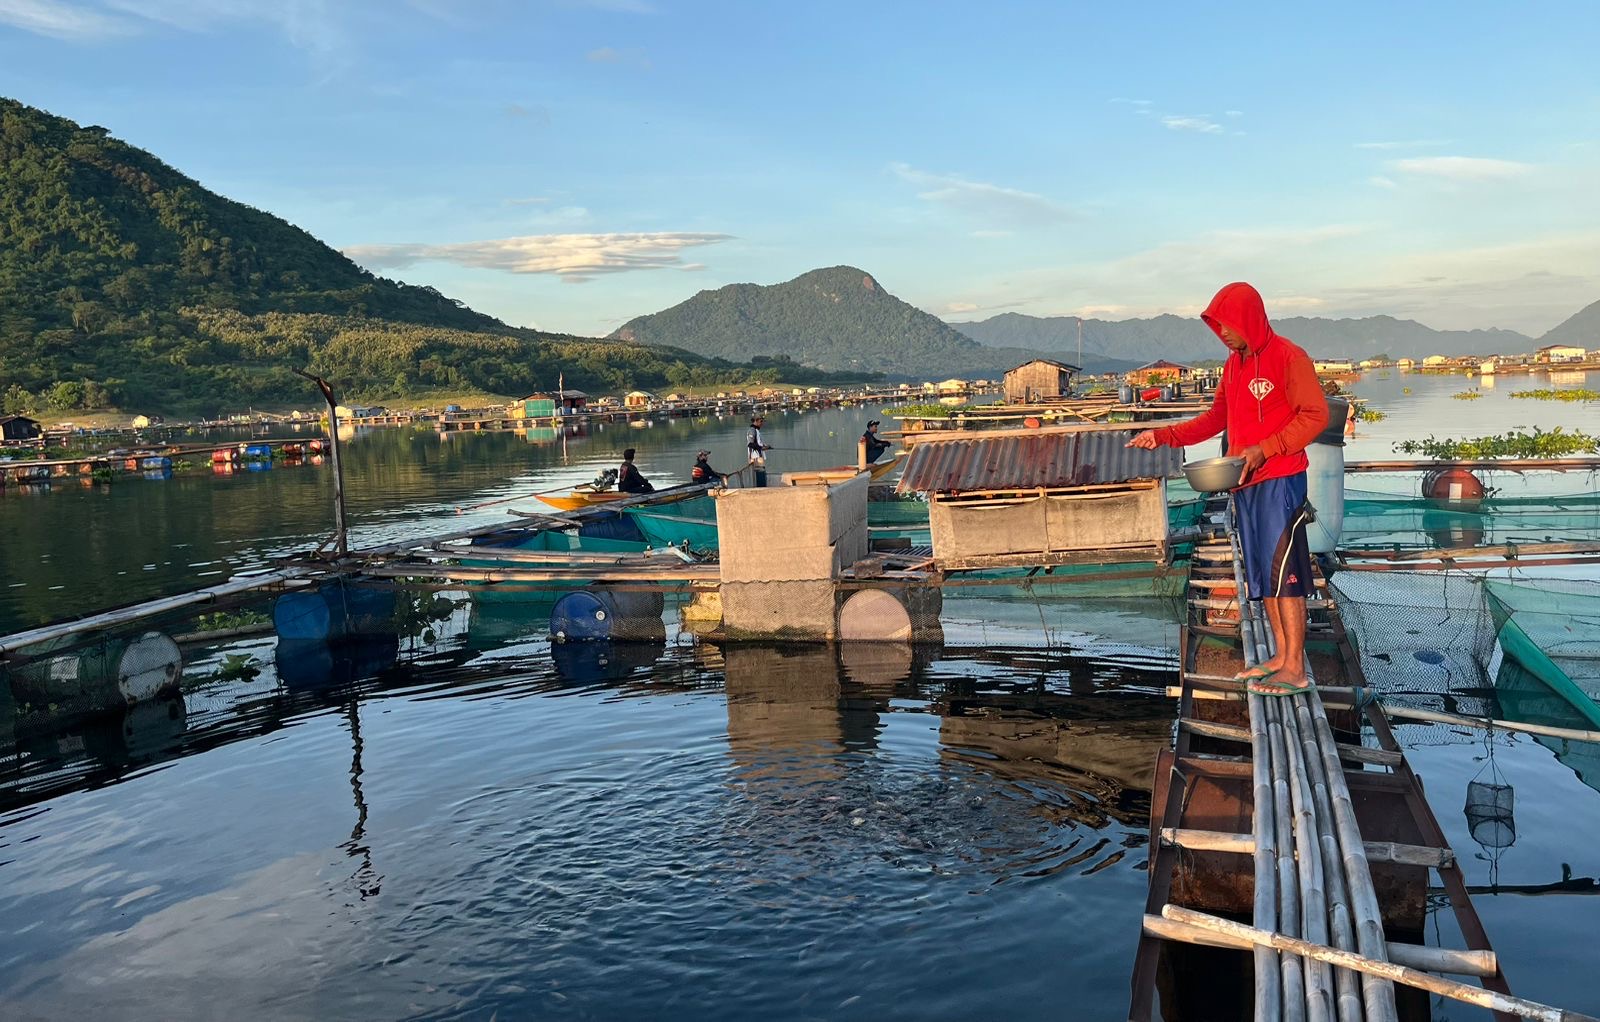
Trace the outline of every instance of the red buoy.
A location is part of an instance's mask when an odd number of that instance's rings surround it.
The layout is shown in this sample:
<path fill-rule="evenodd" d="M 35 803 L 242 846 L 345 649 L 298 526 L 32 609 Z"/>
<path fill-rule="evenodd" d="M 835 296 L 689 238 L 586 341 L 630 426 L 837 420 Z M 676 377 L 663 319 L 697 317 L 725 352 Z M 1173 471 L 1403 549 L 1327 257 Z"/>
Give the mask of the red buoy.
<path fill-rule="evenodd" d="M 1026 428 L 1040 428 L 1042 424 L 1041 420 L 1037 417 L 1029 416 L 1024 419 L 1023 424 Z"/>
<path fill-rule="evenodd" d="M 1486 488 L 1474 473 L 1464 468 L 1440 468 L 1427 472 L 1422 481 L 1422 494 L 1428 500 L 1447 507 L 1478 507 L 1487 495 Z"/>

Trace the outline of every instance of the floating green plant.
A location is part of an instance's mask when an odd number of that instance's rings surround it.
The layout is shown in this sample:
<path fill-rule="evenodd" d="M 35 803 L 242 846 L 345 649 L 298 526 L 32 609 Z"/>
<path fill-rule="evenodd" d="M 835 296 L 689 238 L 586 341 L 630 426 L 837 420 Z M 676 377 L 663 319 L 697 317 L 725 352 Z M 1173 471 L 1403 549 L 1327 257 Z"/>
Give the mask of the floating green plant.
<path fill-rule="evenodd" d="M 1510 396 L 1515 399 L 1522 399 L 1548 401 L 1579 402 L 1600 401 L 1600 391 L 1584 388 L 1568 388 L 1566 389 L 1537 389 L 1512 392 Z"/>
<path fill-rule="evenodd" d="M 1395 444 L 1395 451 L 1445 460 L 1496 458 L 1551 458 L 1582 454 L 1600 453 L 1600 439 L 1578 431 L 1569 432 L 1560 427 L 1547 431 L 1535 427 L 1531 432 L 1513 430 L 1503 434 L 1457 439 L 1428 437 L 1424 440 L 1409 440 Z"/>
<path fill-rule="evenodd" d="M 882 413 L 887 417 L 893 417 L 905 419 L 948 418 L 952 413 L 952 407 L 939 404 L 912 404 L 893 409 L 884 409 Z"/>
<path fill-rule="evenodd" d="M 1460 400 L 1475 400 L 1479 399 L 1483 396 L 1481 392 L 1475 389 L 1470 389 L 1452 394 L 1453 399 Z"/>

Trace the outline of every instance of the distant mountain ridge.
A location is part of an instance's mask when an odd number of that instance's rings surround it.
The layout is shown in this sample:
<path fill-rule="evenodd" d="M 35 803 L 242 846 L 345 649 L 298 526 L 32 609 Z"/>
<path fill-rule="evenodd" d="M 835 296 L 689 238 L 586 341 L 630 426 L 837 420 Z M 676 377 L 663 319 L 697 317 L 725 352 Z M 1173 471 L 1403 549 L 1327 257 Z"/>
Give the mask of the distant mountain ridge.
<path fill-rule="evenodd" d="M 1036 356 L 1064 358 L 1060 350 L 1051 355 L 1033 346 L 982 345 L 948 324 L 887 292 L 872 275 L 851 265 L 817 269 L 777 285 L 733 284 L 699 293 L 676 306 L 628 321 L 609 336 L 624 341 L 681 347 L 706 356 L 742 360 L 758 356 L 786 356 L 799 363 L 833 371 L 877 371 L 897 378 L 992 377 Z M 1090 372 L 1118 371 L 1134 365 L 1090 349 L 1084 351 L 1085 368 Z"/>
<path fill-rule="evenodd" d="M 1532 338 L 1515 331 L 1500 329 L 1437 331 L 1414 321 L 1384 315 L 1354 319 L 1291 317 L 1273 319 L 1274 328 L 1316 357 L 1346 357 L 1358 360 L 1382 354 L 1395 358 L 1420 358 L 1433 354 L 1487 354 L 1528 352 L 1538 345 Z M 1199 319 L 1166 314 L 1154 317 L 1116 321 L 1083 319 L 1083 345 L 1112 357 L 1141 363 L 1161 358 L 1188 361 L 1219 359 L 1226 353 L 1217 338 Z M 985 320 L 950 324 L 967 336 L 987 345 L 1029 348 L 1055 353 L 1056 358 L 1074 351 L 1078 342 L 1077 317 L 1037 317 L 1008 312 Z M 1568 320 L 1569 324 L 1593 312 L 1592 321 L 1600 327 L 1600 302 Z M 1589 336 L 1595 336 L 1596 327 L 1588 327 Z"/>
<path fill-rule="evenodd" d="M 1600 349 L 1600 301 L 1595 301 L 1544 334 L 1539 340 L 1540 346 L 1563 344 L 1581 346 L 1591 350 Z"/>

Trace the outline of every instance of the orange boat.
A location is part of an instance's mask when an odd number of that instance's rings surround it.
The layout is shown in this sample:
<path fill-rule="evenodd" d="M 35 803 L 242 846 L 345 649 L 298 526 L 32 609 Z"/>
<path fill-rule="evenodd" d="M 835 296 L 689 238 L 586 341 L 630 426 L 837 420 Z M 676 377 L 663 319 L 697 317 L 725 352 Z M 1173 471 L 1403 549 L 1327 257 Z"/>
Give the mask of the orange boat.
<path fill-rule="evenodd" d="M 604 504 L 640 495 L 611 490 L 599 491 L 577 489 L 569 494 L 561 495 L 538 495 L 541 502 L 563 511 L 576 511 L 587 507 Z"/>

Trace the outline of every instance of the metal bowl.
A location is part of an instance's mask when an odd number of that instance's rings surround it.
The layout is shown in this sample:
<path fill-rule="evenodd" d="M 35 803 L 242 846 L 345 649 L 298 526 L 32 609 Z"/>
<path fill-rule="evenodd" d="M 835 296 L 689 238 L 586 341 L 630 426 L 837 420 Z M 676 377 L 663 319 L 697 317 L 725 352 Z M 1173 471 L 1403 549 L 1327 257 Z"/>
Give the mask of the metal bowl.
<path fill-rule="evenodd" d="M 1245 458 L 1235 456 L 1206 459 L 1185 464 L 1183 470 L 1192 488 L 1198 492 L 1218 492 L 1232 489 L 1239 484 L 1245 464 Z"/>

